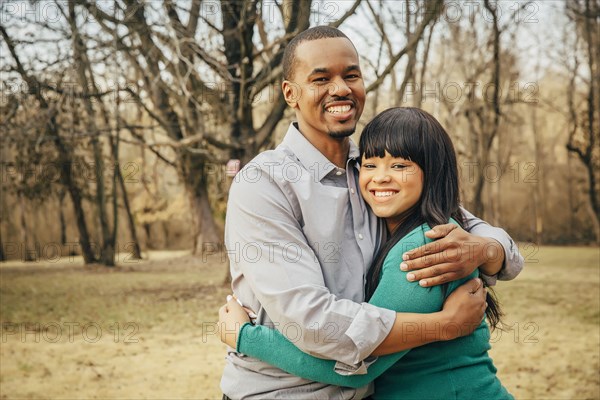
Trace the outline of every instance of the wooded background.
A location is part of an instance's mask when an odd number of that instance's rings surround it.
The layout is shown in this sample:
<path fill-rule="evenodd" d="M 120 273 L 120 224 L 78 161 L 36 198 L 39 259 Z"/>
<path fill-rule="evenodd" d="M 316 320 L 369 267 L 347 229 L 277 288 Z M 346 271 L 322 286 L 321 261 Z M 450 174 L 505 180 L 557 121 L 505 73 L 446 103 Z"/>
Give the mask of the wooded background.
<path fill-rule="evenodd" d="M 85 262 L 112 265 L 151 249 L 192 249 L 197 254 L 213 252 L 220 247 L 230 177 L 224 171 L 228 159 L 239 159 L 243 165 L 261 151 L 276 146 L 293 117 L 280 94 L 283 48 L 297 33 L 317 24 L 340 27 L 353 41 L 359 51 L 368 98 L 355 140 L 366 122 L 387 107 L 407 105 L 425 108 L 440 120 L 450 134 L 458 151 L 464 205 L 473 213 L 505 229 L 525 246 L 545 244 L 588 244 L 600 241 L 600 148 L 600 0 L 530 1 L 357 0 L 353 1 L 230 0 L 154 1 L 126 0 L 103 1 L 97 0 L 2 2 L 0 6 L 1 142 L 0 259 L 53 260 L 63 255 L 82 254 Z"/>

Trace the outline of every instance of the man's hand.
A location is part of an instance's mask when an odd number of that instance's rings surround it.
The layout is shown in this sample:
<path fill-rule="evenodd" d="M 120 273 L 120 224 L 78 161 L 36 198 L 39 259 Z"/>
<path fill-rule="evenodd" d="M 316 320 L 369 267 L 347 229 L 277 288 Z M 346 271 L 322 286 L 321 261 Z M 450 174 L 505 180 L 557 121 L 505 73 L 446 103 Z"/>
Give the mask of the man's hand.
<path fill-rule="evenodd" d="M 218 324 L 221 341 L 231 347 L 236 348 L 240 328 L 247 322 L 250 322 L 249 314 L 251 310 L 248 311 L 239 304 L 236 298 L 228 295 L 228 302 L 219 309 L 219 320 Z"/>
<path fill-rule="evenodd" d="M 488 275 L 496 275 L 500 270 L 504 262 L 504 249 L 496 240 L 472 235 L 453 223 L 438 226 L 424 234 L 429 238 L 437 240 L 407 252 L 403 256 L 403 261 L 399 267 L 404 271 L 411 271 L 406 278 L 411 281 L 418 281 L 421 286 L 426 287 L 438 285 L 463 278 L 471 274 L 476 268 L 481 266 L 481 271 Z"/>
<path fill-rule="evenodd" d="M 480 278 L 475 278 L 460 286 L 446 299 L 442 312 L 445 322 L 442 328 L 442 336 L 444 340 L 451 340 L 472 333 L 480 324 L 483 319 L 487 305 L 486 300 L 487 290 L 483 287 L 483 283 Z"/>

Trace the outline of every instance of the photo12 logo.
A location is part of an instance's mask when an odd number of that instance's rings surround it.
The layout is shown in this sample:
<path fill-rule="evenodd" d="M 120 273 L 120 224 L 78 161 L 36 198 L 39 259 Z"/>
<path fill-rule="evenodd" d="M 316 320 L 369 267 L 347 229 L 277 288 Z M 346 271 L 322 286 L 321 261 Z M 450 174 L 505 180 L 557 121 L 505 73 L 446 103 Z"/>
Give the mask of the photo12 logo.
<path fill-rule="evenodd" d="M 76 341 L 82 341 L 86 343 L 98 343 L 103 337 L 116 343 L 138 343 L 139 339 L 137 335 L 139 331 L 139 325 L 134 322 L 127 322 L 123 324 L 115 322 L 103 328 L 99 323 L 93 322 L 85 322 L 87 323 L 61 321 L 44 323 L 36 322 L 23 322 L 19 323 L 5 322 L 1 323 L 1 342 L 6 343 L 12 340 L 17 340 L 23 343 L 41 343 L 39 342 L 52 343 L 64 342 L 73 343 Z"/>

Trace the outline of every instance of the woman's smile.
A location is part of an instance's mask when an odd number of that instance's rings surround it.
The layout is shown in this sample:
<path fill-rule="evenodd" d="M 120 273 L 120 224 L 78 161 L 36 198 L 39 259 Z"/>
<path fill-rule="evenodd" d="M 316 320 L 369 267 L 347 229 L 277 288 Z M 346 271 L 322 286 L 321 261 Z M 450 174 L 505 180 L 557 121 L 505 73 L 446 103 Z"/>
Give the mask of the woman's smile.
<path fill-rule="evenodd" d="M 372 189 L 368 191 L 374 196 L 375 201 L 382 202 L 388 201 L 394 196 L 400 192 L 398 190 L 388 189 Z"/>

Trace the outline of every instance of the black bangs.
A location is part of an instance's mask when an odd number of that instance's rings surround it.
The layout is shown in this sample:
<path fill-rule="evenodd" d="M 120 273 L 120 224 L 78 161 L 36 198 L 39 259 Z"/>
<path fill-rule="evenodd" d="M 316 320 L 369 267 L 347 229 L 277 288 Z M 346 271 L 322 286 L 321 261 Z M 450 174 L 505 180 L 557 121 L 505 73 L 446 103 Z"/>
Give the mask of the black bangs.
<path fill-rule="evenodd" d="M 365 158 L 378 157 L 384 157 L 386 151 L 394 157 L 399 157 L 410 160 L 422 166 L 424 153 L 422 135 L 423 137 L 423 120 L 415 117 L 414 113 L 408 108 L 392 108 L 381 113 L 366 125 L 362 132 L 359 143 L 360 156 Z"/>

